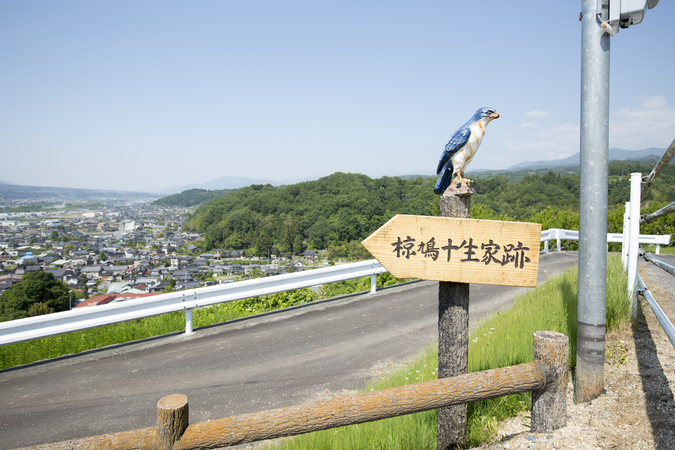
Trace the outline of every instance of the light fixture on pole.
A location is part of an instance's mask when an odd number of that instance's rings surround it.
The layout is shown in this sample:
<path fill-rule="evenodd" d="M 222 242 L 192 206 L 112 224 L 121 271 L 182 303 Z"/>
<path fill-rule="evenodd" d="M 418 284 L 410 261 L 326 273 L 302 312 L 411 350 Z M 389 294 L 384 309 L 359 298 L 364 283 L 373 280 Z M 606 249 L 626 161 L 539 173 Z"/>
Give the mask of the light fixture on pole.
<path fill-rule="evenodd" d="M 626 29 L 633 25 L 639 24 L 643 21 L 646 11 L 653 8 L 658 4 L 659 0 L 597 0 L 596 7 L 596 16 L 602 28 L 613 36 L 622 28 Z M 602 16 L 603 10 L 608 10 L 608 16 L 607 20 L 603 20 Z"/>

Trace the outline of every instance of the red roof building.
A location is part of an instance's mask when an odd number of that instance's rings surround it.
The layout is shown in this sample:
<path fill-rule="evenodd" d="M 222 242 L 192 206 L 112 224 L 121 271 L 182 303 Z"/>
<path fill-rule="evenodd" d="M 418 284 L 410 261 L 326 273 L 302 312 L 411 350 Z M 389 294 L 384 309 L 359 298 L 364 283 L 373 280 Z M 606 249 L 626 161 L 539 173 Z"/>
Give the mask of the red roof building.
<path fill-rule="evenodd" d="M 155 293 L 141 293 L 137 294 L 126 293 L 122 294 L 105 294 L 93 297 L 87 299 L 75 306 L 75 308 L 82 307 L 95 306 L 107 304 L 115 301 L 132 300 L 130 299 L 143 298 L 158 295 L 160 294 Z"/>

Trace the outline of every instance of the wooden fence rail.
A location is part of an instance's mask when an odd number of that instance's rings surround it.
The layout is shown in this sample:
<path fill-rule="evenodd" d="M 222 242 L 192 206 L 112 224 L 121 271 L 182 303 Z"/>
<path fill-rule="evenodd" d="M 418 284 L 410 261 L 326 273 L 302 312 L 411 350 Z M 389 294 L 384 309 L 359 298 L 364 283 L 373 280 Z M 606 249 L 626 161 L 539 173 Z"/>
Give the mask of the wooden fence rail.
<path fill-rule="evenodd" d="M 523 364 L 344 397 L 315 403 L 241 415 L 188 425 L 188 398 L 182 394 L 171 395 L 160 400 L 157 407 L 158 423 L 155 427 L 36 446 L 29 449 L 171 449 L 178 450 L 219 448 L 366 422 L 529 391 L 533 391 L 532 412 L 532 431 L 550 431 L 566 426 L 566 398 L 568 351 L 568 336 L 548 331 L 537 331 L 534 335 L 534 362 Z"/>

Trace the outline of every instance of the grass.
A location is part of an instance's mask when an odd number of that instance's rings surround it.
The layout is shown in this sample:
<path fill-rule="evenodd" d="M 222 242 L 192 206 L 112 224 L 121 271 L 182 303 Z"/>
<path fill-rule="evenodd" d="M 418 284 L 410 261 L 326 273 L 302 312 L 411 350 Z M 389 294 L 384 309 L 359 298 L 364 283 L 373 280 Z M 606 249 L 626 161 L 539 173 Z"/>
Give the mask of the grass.
<path fill-rule="evenodd" d="M 662 246 L 664 245 L 660 246 L 660 254 L 665 254 L 670 255 L 675 254 L 675 246 Z M 649 244 L 647 245 L 641 245 L 641 248 L 647 252 L 651 253 L 657 256 L 656 253 L 656 245 L 654 244 Z"/>
<path fill-rule="evenodd" d="M 569 367 L 574 370 L 576 358 L 577 270 L 572 269 L 561 275 L 553 278 L 539 288 L 531 291 L 517 299 L 509 310 L 496 314 L 482 322 L 471 334 L 469 346 L 469 371 L 473 372 L 508 366 L 532 361 L 532 334 L 538 330 L 549 330 L 561 332 L 570 337 Z M 436 411 L 428 411 L 395 418 L 317 432 L 283 440 L 273 445 L 281 449 L 436 449 Z M 498 428 L 500 422 L 521 412 L 528 411 L 531 405 L 531 394 L 527 393 L 468 404 L 467 429 L 467 447 L 471 448 L 490 441 Z M 617 255 L 613 255 L 608 258 L 606 325 L 608 333 L 629 320 L 628 297 L 626 291 L 627 281 L 626 274 Z M 384 379 L 369 383 L 364 390 L 380 389 L 431 380 L 437 378 L 437 349 L 435 345 L 426 348 L 411 365 L 402 368 Z"/>
<path fill-rule="evenodd" d="M 185 330 L 185 312 L 175 312 L 162 315 L 135 320 L 13 344 L 0 346 L 0 370 L 38 361 L 124 343 L 172 333 Z M 302 289 L 226 303 L 193 310 L 193 327 L 196 328 L 226 322 L 235 319 L 312 302 L 318 300 L 345 294 L 370 290 L 370 276 L 325 285 L 321 292 L 317 293 L 309 289 Z M 387 273 L 378 275 L 377 282 L 378 288 L 403 282 L 408 280 L 396 279 Z"/>
<path fill-rule="evenodd" d="M 436 448 L 436 410 L 396 417 L 390 419 L 331 429 L 299 436 L 283 440 L 264 448 L 285 449 L 328 449 L 332 450 L 357 449 L 409 449 Z M 364 392 L 432 380 L 437 378 L 437 347 L 430 345 L 416 357 L 412 364 L 398 368 L 387 377 L 367 383 Z"/>

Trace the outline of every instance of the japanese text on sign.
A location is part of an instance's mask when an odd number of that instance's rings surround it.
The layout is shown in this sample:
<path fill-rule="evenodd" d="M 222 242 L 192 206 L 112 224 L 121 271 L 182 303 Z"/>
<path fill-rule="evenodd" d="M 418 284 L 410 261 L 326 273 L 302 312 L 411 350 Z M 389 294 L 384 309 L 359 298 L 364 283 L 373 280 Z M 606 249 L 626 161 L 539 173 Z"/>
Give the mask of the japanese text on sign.
<path fill-rule="evenodd" d="M 447 239 L 447 245 L 437 244 L 435 237 L 431 237 L 427 242 L 407 236 L 403 240 L 399 235 L 396 242 L 391 243 L 396 257 L 409 259 L 416 256 L 437 260 L 441 254 L 446 255 L 446 262 L 450 262 L 452 257 L 459 258 L 460 262 L 492 264 L 503 266 L 511 264 L 517 269 L 521 269 L 531 260 L 524 254 L 530 249 L 518 241 L 517 244 L 509 243 L 498 244 L 491 239 L 486 243 L 474 243 L 474 238 L 464 239 L 461 244 L 453 245 L 453 239 Z"/>

